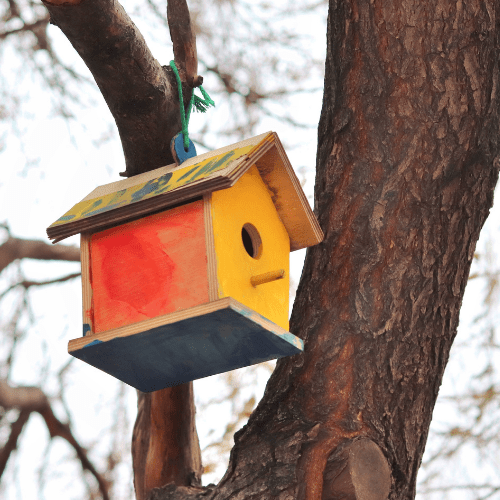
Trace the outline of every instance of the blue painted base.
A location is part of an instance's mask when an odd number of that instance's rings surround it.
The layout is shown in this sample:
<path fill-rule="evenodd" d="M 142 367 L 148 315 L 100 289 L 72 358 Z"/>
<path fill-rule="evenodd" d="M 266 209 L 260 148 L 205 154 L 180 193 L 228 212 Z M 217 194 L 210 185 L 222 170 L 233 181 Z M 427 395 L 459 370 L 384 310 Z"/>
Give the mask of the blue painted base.
<path fill-rule="evenodd" d="M 134 387 L 144 392 L 150 392 L 269 360 L 300 353 L 302 341 L 274 324 L 266 322 L 276 327 L 276 332 L 270 331 L 260 324 L 256 313 L 243 306 L 240 310 L 230 307 L 155 328 L 128 336 L 115 338 L 106 341 L 96 340 L 82 348 L 69 352 L 74 356 Z"/>

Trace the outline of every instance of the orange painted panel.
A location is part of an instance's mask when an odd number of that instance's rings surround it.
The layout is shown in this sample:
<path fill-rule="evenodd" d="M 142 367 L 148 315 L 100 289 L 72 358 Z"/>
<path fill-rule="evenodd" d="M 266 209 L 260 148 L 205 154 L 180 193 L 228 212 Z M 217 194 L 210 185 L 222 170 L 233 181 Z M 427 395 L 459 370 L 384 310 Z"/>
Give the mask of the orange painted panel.
<path fill-rule="evenodd" d="M 91 236 L 90 251 L 91 273 L 95 327 L 95 333 L 115 328 L 198 305 L 209 301 L 203 204 L 201 200 L 102 231 Z"/>

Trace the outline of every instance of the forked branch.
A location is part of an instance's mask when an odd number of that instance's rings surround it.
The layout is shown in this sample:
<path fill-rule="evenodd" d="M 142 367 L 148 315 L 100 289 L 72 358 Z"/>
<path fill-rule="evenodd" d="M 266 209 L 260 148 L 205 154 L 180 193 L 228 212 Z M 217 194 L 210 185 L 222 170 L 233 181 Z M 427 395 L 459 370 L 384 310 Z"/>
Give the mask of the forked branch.
<path fill-rule="evenodd" d="M 51 16 L 51 22 L 61 29 L 90 70 L 115 120 L 120 136 L 125 158 L 126 170 L 122 175 L 133 176 L 174 162 L 170 149 L 170 141 L 181 129 L 177 85 L 172 71 L 166 66 L 162 66 L 153 56 L 142 35 L 118 1 L 109 0 L 43 0 Z M 200 85 L 202 80 L 197 74 L 197 62 L 195 38 L 191 26 L 186 0 L 170 0 L 169 5 L 169 20 L 176 64 L 181 71 L 181 79 L 186 83 L 185 98 L 190 99 L 190 87 Z"/>
<path fill-rule="evenodd" d="M 0 380 L 0 406 L 6 410 L 15 409 L 20 410 L 18 418 L 11 426 L 11 432 L 6 444 L 0 451 L 0 477 L 3 472 L 10 456 L 17 446 L 17 440 L 31 413 L 36 412 L 42 416 L 45 422 L 51 438 L 58 436 L 66 440 L 75 451 L 83 469 L 88 471 L 96 478 L 103 500 L 109 500 L 109 486 L 107 481 L 96 469 L 89 458 L 87 450 L 78 443 L 69 425 L 62 422 L 55 416 L 48 398 L 39 387 L 12 387 L 5 380 Z"/>

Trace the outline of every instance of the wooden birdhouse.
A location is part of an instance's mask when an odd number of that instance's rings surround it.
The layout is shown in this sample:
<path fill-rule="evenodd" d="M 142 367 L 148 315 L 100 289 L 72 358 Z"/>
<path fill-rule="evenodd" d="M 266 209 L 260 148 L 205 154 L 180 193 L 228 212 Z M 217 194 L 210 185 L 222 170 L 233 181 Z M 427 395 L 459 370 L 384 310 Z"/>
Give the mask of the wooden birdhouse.
<path fill-rule="evenodd" d="M 69 341 L 70 354 L 110 374 L 141 391 L 148 392 L 249 365 L 301 352 L 303 345 L 301 340 L 288 332 L 289 252 L 320 243 L 323 235 L 276 134 L 269 132 L 239 143 L 192 158 L 179 165 L 165 167 L 97 188 L 46 230 L 50 238 L 57 241 L 81 232 L 82 287 L 83 291 L 83 337 Z"/>

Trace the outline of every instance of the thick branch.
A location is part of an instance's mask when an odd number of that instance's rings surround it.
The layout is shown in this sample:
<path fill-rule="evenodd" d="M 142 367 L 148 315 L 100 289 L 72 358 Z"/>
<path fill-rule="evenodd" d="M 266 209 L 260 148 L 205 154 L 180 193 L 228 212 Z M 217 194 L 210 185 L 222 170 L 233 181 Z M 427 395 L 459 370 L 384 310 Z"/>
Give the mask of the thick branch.
<path fill-rule="evenodd" d="M 170 147 L 171 138 L 181 130 L 178 97 L 175 80 L 171 71 L 163 68 L 150 52 L 142 35 L 119 3 L 111 0 L 44 0 L 51 17 L 51 22 L 62 30 L 90 70 L 116 122 L 122 143 L 126 165 L 125 176 L 131 176 L 173 163 Z M 188 100 L 191 93 L 186 92 Z"/>
<path fill-rule="evenodd" d="M 10 237 L 9 239 L 0 246 L 0 272 L 10 264 L 16 260 L 26 258 L 30 259 L 45 260 L 80 261 L 80 248 L 69 246 L 48 244 L 42 241 L 36 240 L 28 240 Z"/>
<path fill-rule="evenodd" d="M 133 434 L 132 450 L 134 469 L 134 482 L 137 499 L 142 500 L 146 499 L 152 490 L 170 483 L 180 486 L 199 486 L 201 482 L 202 467 L 201 462 L 201 454 L 195 424 L 195 408 L 193 394 L 193 383 L 184 384 L 147 394 L 138 392 L 138 414 Z"/>

